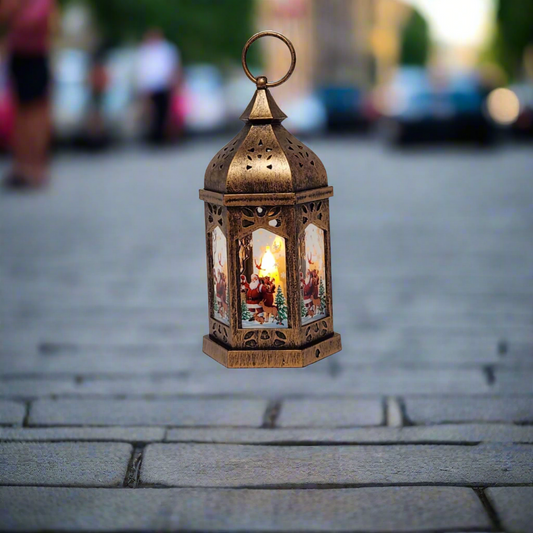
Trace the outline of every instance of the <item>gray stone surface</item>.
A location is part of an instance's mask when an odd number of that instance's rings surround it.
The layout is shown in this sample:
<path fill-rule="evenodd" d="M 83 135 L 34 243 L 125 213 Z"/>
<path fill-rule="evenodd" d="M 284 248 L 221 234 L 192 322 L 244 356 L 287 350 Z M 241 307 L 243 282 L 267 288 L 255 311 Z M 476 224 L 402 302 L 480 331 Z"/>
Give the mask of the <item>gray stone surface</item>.
<path fill-rule="evenodd" d="M 128 486 L 136 486 L 138 468 L 145 482 L 263 486 L 261 491 L 142 489 L 87 490 L 17 487 L 0 489 L 0 498 L 13 502 L 11 518 L 23 530 L 44 528 L 154 530 L 167 528 L 300 530 L 479 531 L 492 529 L 471 489 L 435 487 L 440 483 L 479 486 L 521 483 L 532 487 L 531 444 L 533 425 L 512 425 L 530 417 L 529 399 L 533 396 L 533 261 L 531 208 L 533 153 L 529 147 L 505 146 L 496 151 L 448 148 L 401 152 L 356 139 L 312 139 L 312 146 L 324 161 L 336 193 L 330 204 L 335 327 L 342 335 L 344 352 L 303 370 L 228 371 L 201 353 L 201 338 L 207 331 L 204 216 L 198 193 L 206 163 L 227 139 L 185 143 L 175 150 L 145 151 L 139 147 L 97 155 L 62 154 L 54 160 L 52 185 L 37 195 L 0 194 L 0 401 L 33 401 L 33 422 L 44 427 L 0 427 L 0 438 L 11 447 L 0 459 L 16 483 L 75 483 L 121 485 L 129 458 Z M 326 402 L 340 406 L 361 401 L 386 405 L 386 427 L 335 428 L 328 425 L 359 423 L 350 408 L 310 418 L 322 427 L 260 429 L 267 399 L 291 405 Z M 500 515 L 504 524 L 525 514 L 523 500 L 511 492 L 506 501 L 513 510 Z M 416 417 L 415 402 L 431 402 L 419 413 L 419 426 L 402 428 L 403 406 L 402 399 Z M 330 487 L 345 482 L 383 485 L 421 483 L 425 486 L 337 490 Z M 168 426 L 169 445 L 149 444 L 143 459 L 139 448 L 131 456 L 129 445 L 160 440 Z M 290 491 L 289 485 L 325 484 L 320 491 Z M 264 483 L 280 483 L 284 490 L 264 490 Z M 289 418 L 300 424 L 307 414 L 301 410 Z M 281 410 L 278 423 L 292 413 Z M 0 176 L 8 167 L 0 159 Z M 525 403 L 512 403 L 518 394 Z"/>
<path fill-rule="evenodd" d="M 362 446 L 265 446 L 198 444 L 149 444 L 145 450 L 141 474 L 142 484 L 190 487 L 211 487 L 296 486 L 376 484 L 380 485 L 411 484 L 452 484 L 477 486 L 484 485 L 530 483 L 533 478 L 533 447 L 528 445 L 500 444 L 482 444 L 475 446 L 436 446 L 432 445 Z"/>
<path fill-rule="evenodd" d="M 492 504 L 505 530 L 511 533 L 523 533 L 533 531 L 533 486 L 528 487 L 506 487 L 490 488 L 485 491 L 486 495 Z"/>
<path fill-rule="evenodd" d="M 287 400 L 282 403 L 280 414 L 276 424 L 280 427 L 343 427 L 366 426 L 378 426 L 384 422 L 383 402 L 378 399 L 374 400 L 352 399 L 336 398 L 338 399 L 294 400 Z"/>
<path fill-rule="evenodd" d="M 120 486 L 123 482 L 131 455 L 132 447 L 125 443 L 88 443 L 84 442 L 52 443 L 6 442 L 0 444 L 0 485 L 44 485 L 67 486 Z"/>
<path fill-rule="evenodd" d="M 166 430 L 160 427 L 44 427 L 42 428 L 0 428 L 0 441 L 99 441 L 136 442 L 152 442 L 163 441 Z"/>
<path fill-rule="evenodd" d="M 507 397 L 478 397 L 474 398 L 456 397 L 448 397 L 444 398 L 430 397 L 406 398 L 405 402 L 407 415 L 412 422 L 419 424 L 428 424 L 462 422 L 515 422 L 520 423 L 533 422 L 533 397 L 517 396 L 509 396 Z"/>
<path fill-rule="evenodd" d="M 349 368 L 343 369 L 340 374 L 328 373 L 328 363 L 312 365 L 303 369 L 254 369 L 231 372 L 212 361 L 209 370 L 195 370 L 182 377 L 161 377 L 156 380 L 148 378 L 108 379 L 92 379 L 82 382 L 76 389 L 76 394 L 87 395 L 116 395 L 137 396 L 146 394 L 164 396 L 180 394 L 209 395 L 213 394 L 257 396 L 276 398 L 283 396 L 365 395 L 367 396 L 423 394 L 456 394 L 486 395 L 491 392 L 481 369 L 408 369 L 396 368 L 392 371 L 386 367 L 377 367 L 360 370 Z"/>
<path fill-rule="evenodd" d="M 73 400 L 40 400 L 32 404 L 29 420 L 30 425 L 52 426 L 57 425 L 120 425 L 159 426 L 163 425 L 174 426 L 243 426 L 260 427 L 267 404 L 265 400 L 183 398 L 163 400 L 107 400 L 95 399 Z"/>
<path fill-rule="evenodd" d="M 514 369 L 504 368 L 495 370 L 495 392 L 507 394 L 517 394 L 517 393 L 533 395 L 533 371 L 529 368 L 522 369 L 521 367 Z M 529 356 L 530 360 L 533 351 L 529 351 Z"/>
<path fill-rule="evenodd" d="M 0 424 L 11 425 L 21 425 L 25 416 L 26 408 L 24 404 L 19 402 L 4 401 L 0 401 Z"/>
<path fill-rule="evenodd" d="M 165 440 L 169 442 L 183 442 L 244 444 L 294 443 L 298 444 L 307 443 L 312 444 L 373 443 L 378 444 L 389 443 L 477 443 L 482 442 L 533 443 L 533 426 L 522 426 L 495 424 L 469 424 L 420 426 L 398 428 L 386 427 L 376 427 L 345 429 L 318 428 L 312 429 L 273 429 L 184 428 L 168 430 Z"/>
<path fill-rule="evenodd" d="M 76 388 L 75 381 L 71 378 L 60 378 L 46 379 L 30 378 L 26 379 L 22 378 L 16 378 L 14 379 L 0 380 L 0 397 L 22 399 L 33 399 L 44 396 L 67 394 L 75 392 Z"/>
<path fill-rule="evenodd" d="M 0 487 L 0 506 L 3 510 L 4 529 L 28 531 L 43 530 L 85 530 L 96 531 L 124 530 L 249 531 L 270 531 L 357 532 L 373 531 L 386 532 L 442 530 L 450 531 L 490 529 L 490 522 L 478 498 L 471 489 L 456 487 L 395 487 L 330 490 L 267 490 L 151 489 L 125 490 Z"/>

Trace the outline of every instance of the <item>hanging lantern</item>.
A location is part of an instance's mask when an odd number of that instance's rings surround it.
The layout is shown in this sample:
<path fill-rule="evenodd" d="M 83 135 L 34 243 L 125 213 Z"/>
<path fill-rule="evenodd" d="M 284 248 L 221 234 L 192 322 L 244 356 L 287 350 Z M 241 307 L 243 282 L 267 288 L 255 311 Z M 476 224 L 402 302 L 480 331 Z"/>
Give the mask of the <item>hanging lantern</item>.
<path fill-rule="evenodd" d="M 295 68 L 296 57 L 293 45 L 284 35 L 271 31 L 263 31 L 251 37 L 243 49 L 242 62 L 246 74 L 257 86 L 256 93 L 240 118 L 246 123 L 240 133 L 218 152 L 208 165 L 200 198 L 205 204 L 209 308 L 209 334 L 204 337 L 203 352 L 228 368 L 275 367 L 304 367 L 341 350 L 341 337 L 333 331 L 329 199 L 334 190 L 328 185 L 326 170 L 317 155 L 287 131 L 280 123 L 287 117 L 277 105 L 268 88 L 278 86 L 289 78 Z M 280 39 L 290 48 L 291 64 L 286 76 L 273 83 L 263 76 L 255 78 L 247 68 L 246 57 L 250 45 L 258 38 L 269 35 Z"/>

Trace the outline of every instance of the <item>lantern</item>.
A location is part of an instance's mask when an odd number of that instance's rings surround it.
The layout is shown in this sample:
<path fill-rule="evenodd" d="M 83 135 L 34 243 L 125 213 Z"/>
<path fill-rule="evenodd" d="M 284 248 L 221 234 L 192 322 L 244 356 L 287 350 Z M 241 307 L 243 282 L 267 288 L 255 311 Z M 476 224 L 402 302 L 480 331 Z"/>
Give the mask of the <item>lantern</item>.
<path fill-rule="evenodd" d="M 267 30 L 251 37 L 243 49 L 242 62 L 246 74 L 258 88 L 241 118 L 246 123 L 240 133 L 218 152 L 208 165 L 200 197 L 205 203 L 209 312 L 209 334 L 203 339 L 203 352 L 228 368 L 275 367 L 302 367 L 318 361 L 341 350 L 341 338 L 333 329 L 329 202 L 334 190 L 328 185 L 326 171 L 318 156 L 285 129 L 281 123 L 286 117 L 274 100 L 268 88 L 280 85 L 289 78 L 295 68 L 296 58 L 292 43 L 284 35 Z M 264 76 L 254 78 L 246 65 L 246 55 L 249 47 L 256 39 L 268 35 L 281 39 L 291 51 L 291 67 L 283 78 L 270 84 Z"/>

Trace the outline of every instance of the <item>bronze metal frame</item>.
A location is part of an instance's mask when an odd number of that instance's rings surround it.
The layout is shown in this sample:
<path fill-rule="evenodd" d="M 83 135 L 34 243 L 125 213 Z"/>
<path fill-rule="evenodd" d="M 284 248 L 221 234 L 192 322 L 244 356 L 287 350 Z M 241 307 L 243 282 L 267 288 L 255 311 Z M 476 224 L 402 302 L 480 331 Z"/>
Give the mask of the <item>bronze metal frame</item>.
<path fill-rule="evenodd" d="M 333 329 L 330 231 L 329 222 L 329 199 L 334 191 L 327 183 L 327 174 L 318 156 L 286 130 L 280 123 L 285 117 L 266 88 L 286 81 L 294 69 L 296 59 L 292 45 L 285 36 L 269 31 L 254 35 L 243 49 L 243 66 L 247 74 L 257 85 L 257 91 L 241 118 L 246 124 L 241 132 L 216 154 L 208 166 L 205 177 L 205 188 L 199 192 L 205 204 L 208 294 L 209 302 L 209 334 L 204 337 L 203 352 L 229 368 L 272 367 L 304 367 L 341 350 L 341 338 Z M 241 300 L 238 255 L 239 239 L 261 228 L 285 238 L 286 262 L 286 297 L 288 309 L 288 328 L 241 328 Z M 299 241 L 309 223 L 325 231 L 326 316 L 303 326 L 300 310 L 301 289 L 299 275 Z M 252 42 L 266 34 L 282 39 L 290 47 L 292 60 L 288 75 L 270 85 L 264 76 L 254 78 L 249 72 L 246 62 L 246 52 Z M 229 296 L 229 326 L 213 318 L 214 291 L 212 246 L 212 233 L 217 225 L 226 237 Z"/>

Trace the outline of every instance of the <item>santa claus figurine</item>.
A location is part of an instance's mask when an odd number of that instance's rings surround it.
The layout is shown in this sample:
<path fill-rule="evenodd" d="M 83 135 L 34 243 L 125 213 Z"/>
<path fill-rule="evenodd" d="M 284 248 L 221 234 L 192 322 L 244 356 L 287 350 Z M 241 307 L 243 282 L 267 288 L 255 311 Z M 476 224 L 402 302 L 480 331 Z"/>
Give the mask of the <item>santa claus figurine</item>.
<path fill-rule="evenodd" d="M 316 269 L 312 271 L 308 268 L 306 279 L 300 271 L 300 281 L 303 292 L 304 302 L 308 316 L 310 311 L 314 312 L 314 302 L 318 297 L 319 286 L 318 279 L 318 273 Z"/>
<path fill-rule="evenodd" d="M 265 298 L 266 290 L 264 286 L 260 281 L 258 274 L 252 274 L 250 283 L 247 282 L 245 276 L 241 274 L 241 290 L 246 292 L 246 302 L 249 312 L 255 317 L 263 317 L 263 309 L 260 303 Z"/>

